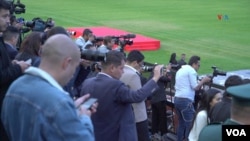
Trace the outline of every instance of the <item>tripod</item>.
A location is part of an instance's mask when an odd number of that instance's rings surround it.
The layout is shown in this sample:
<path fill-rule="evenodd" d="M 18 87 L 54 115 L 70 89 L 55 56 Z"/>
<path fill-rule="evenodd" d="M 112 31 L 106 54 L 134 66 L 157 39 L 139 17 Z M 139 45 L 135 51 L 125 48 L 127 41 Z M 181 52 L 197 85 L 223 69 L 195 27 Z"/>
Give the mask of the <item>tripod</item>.
<path fill-rule="evenodd" d="M 167 112 L 167 127 L 168 131 L 175 132 L 174 129 L 175 125 L 174 120 L 174 99 L 173 101 L 174 96 L 173 89 L 172 90 L 173 85 L 172 83 L 176 82 L 172 80 L 174 79 L 173 76 L 176 76 L 172 74 L 176 72 L 169 72 L 171 73 L 170 76 L 169 80 L 171 81 L 168 82 L 169 86 L 169 94 L 166 95 L 169 95 L 170 99 L 170 101 L 168 97 L 167 99 L 167 106 L 168 106 L 172 109 L 170 110 L 165 111 Z"/>

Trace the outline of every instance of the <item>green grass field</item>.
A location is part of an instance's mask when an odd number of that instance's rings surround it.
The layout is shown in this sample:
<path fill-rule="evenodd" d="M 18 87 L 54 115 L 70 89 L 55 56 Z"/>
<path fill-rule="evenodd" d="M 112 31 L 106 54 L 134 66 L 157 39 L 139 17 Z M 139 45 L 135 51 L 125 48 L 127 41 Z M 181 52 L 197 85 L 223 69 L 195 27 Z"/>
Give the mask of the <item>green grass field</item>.
<path fill-rule="evenodd" d="M 201 0 L 156 0 L 152 1 L 146 0 L 103 0 L 105 1 L 93 0 L 89 1 L 85 0 L 21 0 L 26 6 L 26 13 L 17 15 L 17 17 L 23 17 L 27 20 L 31 20 L 35 17 L 40 17 L 45 20 L 50 16 L 56 21 L 56 25 L 67 27 L 79 27 L 106 26 L 121 29 L 133 33 L 155 38 L 161 40 L 161 48 L 156 51 L 143 51 L 147 62 L 154 62 L 167 64 L 171 53 L 176 52 L 179 60 L 181 53 L 187 53 L 187 61 L 191 55 L 198 55 L 202 58 L 201 63 L 200 74 L 212 72 L 211 66 L 216 65 L 220 70 L 229 71 L 241 69 L 250 69 L 250 13 L 250 0 L 242 0 L 238 1 L 234 0 L 209 0 L 205 1 Z M 228 15 L 229 20 L 218 20 L 217 14 Z"/>

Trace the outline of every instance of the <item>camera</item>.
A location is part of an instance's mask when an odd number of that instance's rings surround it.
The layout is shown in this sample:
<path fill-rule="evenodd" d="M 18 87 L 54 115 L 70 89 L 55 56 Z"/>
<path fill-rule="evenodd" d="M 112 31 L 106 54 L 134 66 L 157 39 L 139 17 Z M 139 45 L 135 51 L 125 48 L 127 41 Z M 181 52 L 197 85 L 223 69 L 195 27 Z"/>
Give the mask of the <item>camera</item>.
<path fill-rule="evenodd" d="M 148 66 L 144 65 L 143 67 L 142 65 L 142 70 L 146 72 L 152 72 L 155 66 Z"/>
<path fill-rule="evenodd" d="M 176 70 L 178 70 L 180 67 L 180 65 L 178 64 L 171 64 L 171 69 Z"/>
<path fill-rule="evenodd" d="M 15 13 L 16 14 L 20 14 L 25 13 L 25 5 L 20 2 L 20 0 L 17 0 L 16 4 L 14 0 L 6 0 L 6 3 L 7 1 L 10 5 L 10 13 L 11 15 Z"/>
<path fill-rule="evenodd" d="M 67 33 L 72 36 L 75 36 L 76 35 L 76 31 L 68 31 L 67 29 Z"/>
<path fill-rule="evenodd" d="M 41 18 L 37 17 L 38 18 L 33 18 L 32 21 L 26 21 L 24 24 L 24 26 L 31 28 L 32 31 L 45 32 L 43 31 L 47 28 L 50 28 L 54 26 L 54 24 L 52 18 L 48 18 L 47 21 L 42 20 Z"/>
<path fill-rule="evenodd" d="M 124 47 L 127 45 L 132 45 L 133 44 L 133 40 L 130 38 L 134 38 L 137 36 L 134 34 L 125 34 L 127 35 L 113 36 L 112 37 L 113 41 L 114 39 L 114 44 L 118 45 L 119 47 L 120 52 L 124 52 Z"/>
<path fill-rule="evenodd" d="M 142 66 L 142 70 L 146 72 L 152 72 L 157 64 L 153 66 L 145 66 L 147 65 Z M 162 67 L 161 70 L 161 74 L 162 74 L 167 71 L 167 68 L 166 67 Z"/>
<path fill-rule="evenodd" d="M 210 67 L 213 69 L 213 77 L 218 76 L 216 75 L 226 76 L 227 73 L 216 68 L 218 67 L 215 66 Z"/>
<path fill-rule="evenodd" d="M 88 50 L 85 50 L 81 51 L 81 58 L 87 60 L 99 62 L 97 61 L 106 61 L 106 53 L 102 53 L 98 51 Z"/>

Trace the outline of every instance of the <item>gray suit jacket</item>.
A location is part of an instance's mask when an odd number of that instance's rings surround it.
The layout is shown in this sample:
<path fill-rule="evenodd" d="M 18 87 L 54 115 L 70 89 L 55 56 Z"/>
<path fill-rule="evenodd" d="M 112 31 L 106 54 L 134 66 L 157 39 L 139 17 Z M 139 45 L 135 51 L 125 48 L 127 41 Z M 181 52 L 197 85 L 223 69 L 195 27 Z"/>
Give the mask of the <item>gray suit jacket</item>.
<path fill-rule="evenodd" d="M 126 85 L 131 89 L 133 90 L 137 90 L 141 88 L 142 87 L 140 77 L 136 72 L 136 71 L 126 65 L 125 64 L 124 71 L 124 72 L 121 78 L 119 79 Z M 133 110 L 135 117 L 135 121 L 138 122 L 145 121 L 147 118 L 146 106 L 144 100 L 138 103 L 134 103 L 132 104 Z"/>

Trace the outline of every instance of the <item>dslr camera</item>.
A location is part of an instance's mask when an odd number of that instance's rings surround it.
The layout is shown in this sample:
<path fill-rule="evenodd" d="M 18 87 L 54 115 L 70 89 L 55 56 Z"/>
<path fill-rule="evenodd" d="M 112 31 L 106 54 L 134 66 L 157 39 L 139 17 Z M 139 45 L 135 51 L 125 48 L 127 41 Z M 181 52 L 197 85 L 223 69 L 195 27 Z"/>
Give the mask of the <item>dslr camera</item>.
<path fill-rule="evenodd" d="M 211 68 L 213 69 L 213 77 L 220 75 L 222 76 L 226 76 L 227 73 L 218 69 L 216 66 L 212 66 Z"/>
<path fill-rule="evenodd" d="M 143 65 L 142 67 L 142 70 L 145 72 L 152 72 L 157 64 L 156 64 L 152 66 Z M 161 70 L 161 74 L 162 74 L 167 71 L 167 68 L 166 67 L 162 67 Z"/>

